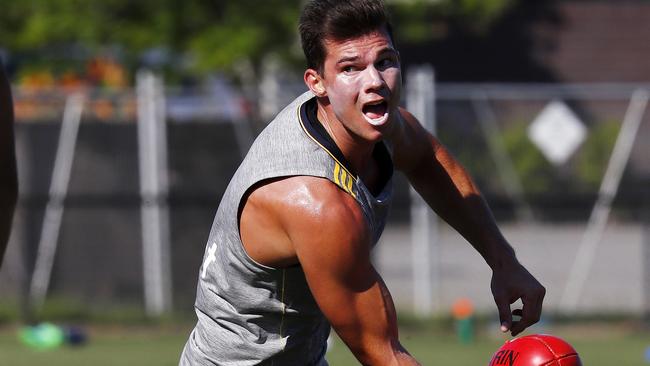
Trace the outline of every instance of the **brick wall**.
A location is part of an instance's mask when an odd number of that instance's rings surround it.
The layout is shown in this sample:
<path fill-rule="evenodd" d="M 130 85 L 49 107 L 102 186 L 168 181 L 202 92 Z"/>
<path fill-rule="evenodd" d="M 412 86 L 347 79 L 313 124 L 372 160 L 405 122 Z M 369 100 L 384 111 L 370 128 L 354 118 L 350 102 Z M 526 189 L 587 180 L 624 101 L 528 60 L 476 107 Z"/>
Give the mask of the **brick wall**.
<path fill-rule="evenodd" d="M 537 30 L 539 36 L 551 36 L 551 45 L 539 52 L 541 63 L 546 65 L 556 76 L 558 81 L 567 82 L 650 82 L 650 2 L 632 1 L 569 1 L 558 4 L 558 12 L 561 24 L 540 26 Z M 545 47 L 543 43 L 536 47 Z"/>

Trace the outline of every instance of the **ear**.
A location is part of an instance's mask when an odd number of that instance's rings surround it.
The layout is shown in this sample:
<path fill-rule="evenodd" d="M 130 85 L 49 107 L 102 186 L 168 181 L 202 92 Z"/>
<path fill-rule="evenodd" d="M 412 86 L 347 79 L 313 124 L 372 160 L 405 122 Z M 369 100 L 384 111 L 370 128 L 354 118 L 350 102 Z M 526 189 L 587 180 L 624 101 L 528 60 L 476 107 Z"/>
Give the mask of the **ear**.
<path fill-rule="evenodd" d="M 304 82 L 315 95 L 319 97 L 326 97 L 327 93 L 323 84 L 323 80 L 320 74 L 315 70 L 310 68 L 305 71 L 304 76 Z"/>

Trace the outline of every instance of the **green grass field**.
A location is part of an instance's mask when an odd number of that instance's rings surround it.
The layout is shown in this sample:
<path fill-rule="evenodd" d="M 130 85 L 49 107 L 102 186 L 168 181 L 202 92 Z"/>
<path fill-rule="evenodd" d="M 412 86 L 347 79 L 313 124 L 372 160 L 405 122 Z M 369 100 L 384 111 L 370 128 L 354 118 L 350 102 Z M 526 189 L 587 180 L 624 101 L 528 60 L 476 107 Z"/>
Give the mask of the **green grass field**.
<path fill-rule="evenodd" d="M 158 326 L 118 326 L 100 325 L 88 327 L 90 340 L 85 346 L 77 347 L 65 346 L 54 350 L 44 351 L 30 350 L 18 341 L 16 326 L 5 326 L 0 329 L 0 366 L 27 366 L 38 365 L 59 366 L 91 365 L 95 366 L 112 365 L 177 365 L 178 357 L 191 326 L 185 324 Z M 645 349 L 650 345 L 650 334 L 628 325 L 612 324 L 583 325 L 548 329 L 551 333 L 562 336 L 573 344 L 580 354 L 585 366 L 623 366 L 648 365 L 644 360 Z M 482 331 L 471 344 L 465 345 L 459 343 L 452 331 L 428 325 L 406 326 L 401 329 L 402 343 L 425 365 L 487 365 L 491 355 L 507 337 L 496 334 L 487 335 Z M 350 353 L 337 339 L 327 356 L 331 366 L 358 364 Z"/>

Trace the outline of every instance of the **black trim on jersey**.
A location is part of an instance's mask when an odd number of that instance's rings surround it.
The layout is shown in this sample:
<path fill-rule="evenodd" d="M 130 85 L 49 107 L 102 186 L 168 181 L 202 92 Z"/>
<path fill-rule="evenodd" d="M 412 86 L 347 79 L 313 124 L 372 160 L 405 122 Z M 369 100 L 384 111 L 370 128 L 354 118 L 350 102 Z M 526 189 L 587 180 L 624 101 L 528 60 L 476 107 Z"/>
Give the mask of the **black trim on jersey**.
<path fill-rule="evenodd" d="M 308 133 L 327 150 L 351 173 L 356 177 L 359 175 L 352 169 L 351 165 L 345 158 L 342 152 L 317 117 L 317 103 L 316 98 L 312 98 L 301 105 L 300 110 L 301 119 L 305 122 L 303 125 Z M 391 157 L 384 142 L 381 142 L 376 144 L 373 150 L 373 156 L 377 161 L 379 168 L 379 182 L 377 192 L 371 192 L 377 194 L 382 191 L 392 176 L 394 169 Z"/>
<path fill-rule="evenodd" d="M 304 124 L 309 134 L 327 150 L 351 173 L 356 177 L 358 175 L 352 168 L 350 163 L 346 159 L 342 152 L 317 117 L 317 103 L 315 97 L 305 102 L 301 107 L 301 117 L 306 123 Z"/>

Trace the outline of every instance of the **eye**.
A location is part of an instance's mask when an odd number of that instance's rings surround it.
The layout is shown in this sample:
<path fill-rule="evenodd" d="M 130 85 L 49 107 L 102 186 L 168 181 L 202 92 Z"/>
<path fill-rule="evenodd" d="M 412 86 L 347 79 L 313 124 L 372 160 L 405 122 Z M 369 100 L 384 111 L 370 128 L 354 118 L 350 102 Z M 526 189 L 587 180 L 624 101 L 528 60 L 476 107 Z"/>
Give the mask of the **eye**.
<path fill-rule="evenodd" d="M 391 57 L 387 57 L 387 58 L 382 59 L 377 63 L 376 67 L 381 70 L 389 68 L 395 66 L 396 62 L 396 60 L 395 59 Z"/>
<path fill-rule="evenodd" d="M 358 68 L 354 65 L 347 65 L 343 67 L 342 70 L 345 73 L 350 73 L 358 70 Z"/>

